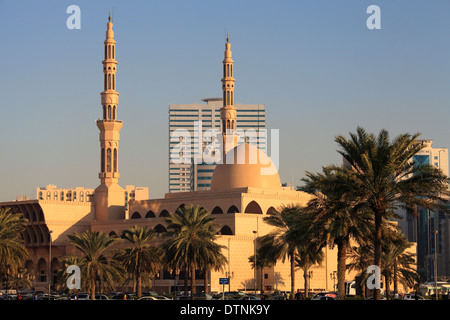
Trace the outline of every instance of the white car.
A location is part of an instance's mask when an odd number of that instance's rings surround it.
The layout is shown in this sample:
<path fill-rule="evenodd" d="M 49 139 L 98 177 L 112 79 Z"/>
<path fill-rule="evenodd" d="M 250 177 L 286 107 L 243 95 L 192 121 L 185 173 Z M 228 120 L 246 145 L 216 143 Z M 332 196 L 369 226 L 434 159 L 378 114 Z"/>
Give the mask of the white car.
<path fill-rule="evenodd" d="M 245 296 L 239 299 L 240 300 L 262 300 L 258 297 L 254 296 Z"/>
<path fill-rule="evenodd" d="M 172 299 L 162 296 L 144 296 L 138 299 L 139 300 L 170 300 Z"/>
<path fill-rule="evenodd" d="M 406 294 L 403 296 L 403 300 L 416 300 L 415 294 Z M 420 295 L 417 295 L 417 300 L 426 300 L 425 298 Z"/>

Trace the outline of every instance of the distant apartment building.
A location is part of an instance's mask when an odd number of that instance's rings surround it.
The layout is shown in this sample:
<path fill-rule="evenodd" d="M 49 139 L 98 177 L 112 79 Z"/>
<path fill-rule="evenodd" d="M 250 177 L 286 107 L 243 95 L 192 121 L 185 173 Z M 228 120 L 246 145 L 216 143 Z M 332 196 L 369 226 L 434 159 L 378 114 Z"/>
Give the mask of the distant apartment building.
<path fill-rule="evenodd" d="M 214 130 L 217 135 L 221 133 L 221 126 L 220 109 L 223 105 L 223 98 L 209 98 L 201 100 L 206 103 L 182 104 L 173 104 L 169 105 L 169 193 L 178 192 L 210 190 L 211 178 L 216 165 L 213 163 L 206 163 L 199 158 L 205 149 L 215 141 L 214 136 L 210 141 L 203 139 L 201 147 L 195 148 L 196 142 L 200 146 L 198 134 L 195 133 L 197 124 L 201 122 L 201 130 L 202 134 L 209 130 Z M 235 104 L 237 111 L 237 131 L 241 130 L 244 132 L 254 131 L 257 135 L 254 139 L 246 140 L 251 143 L 258 143 L 259 148 L 264 149 L 266 146 L 266 137 L 264 133 L 266 128 L 265 105 L 261 104 Z M 173 132 L 177 130 L 187 130 L 191 136 L 190 141 L 190 146 L 191 154 L 180 163 L 175 163 L 171 157 L 174 148 L 182 142 L 181 138 L 174 138 Z M 245 138 L 241 137 L 239 143 L 243 142 Z M 196 157 L 199 161 L 194 161 Z"/>
<path fill-rule="evenodd" d="M 36 188 L 36 198 L 39 200 L 71 201 L 88 202 L 92 202 L 92 197 L 94 193 L 94 189 L 90 189 L 81 187 L 71 188 L 59 188 L 55 185 L 47 185 L 47 187 L 40 187 Z"/>
<path fill-rule="evenodd" d="M 95 193 L 95 189 L 81 187 L 69 188 L 59 188 L 55 185 L 48 185 L 45 187 L 40 187 L 36 188 L 36 198 L 39 200 L 68 201 L 77 202 L 92 202 Z M 149 197 L 148 187 L 136 187 L 132 185 L 126 185 L 124 192 L 124 199 L 125 209 L 128 210 L 128 202 L 131 200 L 147 200 Z"/>

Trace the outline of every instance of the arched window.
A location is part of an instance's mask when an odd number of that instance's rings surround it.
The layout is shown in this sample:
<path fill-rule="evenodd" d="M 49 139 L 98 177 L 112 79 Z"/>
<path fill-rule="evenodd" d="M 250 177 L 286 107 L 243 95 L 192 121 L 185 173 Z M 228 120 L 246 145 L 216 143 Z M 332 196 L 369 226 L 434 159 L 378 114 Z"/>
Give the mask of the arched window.
<path fill-rule="evenodd" d="M 39 199 L 42 200 L 43 200 L 43 193 L 41 192 L 39 192 Z"/>
<path fill-rule="evenodd" d="M 105 74 L 104 77 L 104 89 L 106 92 L 107 88 L 107 74 Z"/>
<path fill-rule="evenodd" d="M 223 213 L 222 209 L 218 206 L 217 206 L 212 210 L 211 214 L 223 214 Z"/>
<path fill-rule="evenodd" d="M 226 65 L 227 69 L 227 75 L 225 76 L 229 77 L 230 75 L 230 65 L 228 64 Z"/>
<path fill-rule="evenodd" d="M 111 119 L 115 120 L 116 118 L 116 107 L 114 104 L 113 109 L 113 118 Z"/>
<path fill-rule="evenodd" d="M 181 211 L 182 212 L 184 210 L 185 206 L 184 202 L 183 204 L 179 205 L 176 211 Z"/>
<path fill-rule="evenodd" d="M 60 200 L 63 201 L 64 201 L 64 193 L 62 190 L 60 193 Z"/>
<path fill-rule="evenodd" d="M 230 94 L 230 99 L 231 103 L 229 104 L 233 105 L 234 103 L 233 99 L 234 101 L 233 96 L 234 98 L 234 91 L 231 91 Z"/>
<path fill-rule="evenodd" d="M 112 106 L 108 105 L 108 120 L 111 120 L 111 107 Z"/>
<path fill-rule="evenodd" d="M 56 190 L 54 193 L 54 200 L 58 200 L 58 193 Z"/>
<path fill-rule="evenodd" d="M 114 172 L 117 172 L 118 168 L 117 169 L 118 165 L 118 162 L 117 155 L 118 157 L 117 150 L 115 147 L 114 152 L 114 161 L 113 159 Z"/>
<path fill-rule="evenodd" d="M 101 150 L 101 172 L 105 172 L 105 150 L 103 147 Z"/>
<path fill-rule="evenodd" d="M 169 212 L 167 210 L 163 210 L 160 214 L 159 216 L 162 217 L 169 217 Z"/>
<path fill-rule="evenodd" d="M 112 77 L 113 77 L 112 80 L 112 89 L 115 90 L 115 74 L 113 74 Z"/>
<path fill-rule="evenodd" d="M 107 162 L 106 164 L 107 168 L 107 172 L 111 172 L 111 150 L 109 147 L 107 150 Z"/>
<path fill-rule="evenodd" d="M 160 224 L 157 224 L 159 225 L 155 226 L 154 230 L 159 234 L 162 233 L 167 232 L 166 228 Z"/>
<path fill-rule="evenodd" d="M 219 232 L 220 235 L 233 235 L 231 228 L 228 226 L 223 226 Z"/>
<path fill-rule="evenodd" d="M 155 213 L 151 210 L 146 213 L 145 218 L 154 218 L 156 217 Z"/>
<path fill-rule="evenodd" d="M 113 45 L 112 48 L 112 58 L 115 59 L 115 45 Z"/>
<path fill-rule="evenodd" d="M 108 49 L 108 59 L 112 58 L 111 57 L 111 47 L 109 44 Z"/>
<path fill-rule="evenodd" d="M 261 208 L 257 202 L 253 201 L 251 201 L 247 206 L 244 212 L 246 213 L 261 214 L 262 214 L 262 212 Z"/>
<path fill-rule="evenodd" d="M 108 74 L 108 90 L 112 89 L 111 88 L 111 74 Z"/>
<path fill-rule="evenodd" d="M 104 55 L 106 61 L 107 58 L 107 47 L 105 44 L 105 54 Z"/>
<path fill-rule="evenodd" d="M 47 193 L 47 200 L 51 200 L 51 193 L 49 190 Z"/>
<path fill-rule="evenodd" d="M 131 219 L 140 219 L 141 217 L 141 216 L 138 212 L 134 212 L 131 217 Z"/>
<path fill-rule="evenodd" d="M 276 210 L 273 206 L 269 208 L 266 213 L 268 215 L 272 215 L 276 213 Z"/>
<path fill-rule="evenodd" d="M 84 202 L 84 192 L 81 191 L 80 194 L 80 201 L 83 202 Z"/>
<path fill-rule="evenodd" d="M 232 205 L 227 211 L 227 213 L 235 213 L 239 212 L 239 210 L 236 206 Z"/>

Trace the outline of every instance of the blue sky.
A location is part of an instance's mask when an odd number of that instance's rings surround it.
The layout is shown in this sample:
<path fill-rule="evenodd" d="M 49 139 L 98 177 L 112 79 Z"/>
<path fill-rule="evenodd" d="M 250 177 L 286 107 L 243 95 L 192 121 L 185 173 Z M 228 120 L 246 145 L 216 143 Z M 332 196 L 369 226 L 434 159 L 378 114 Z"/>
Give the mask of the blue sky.
<path fill-rule="evenodd" d="M 168 104 L 198 103 L 203 98 L 221 96 L 221 78 L 225 31 L 229 32 L 232 45 L 236 83 L 235 103 L 266 104 L 268 128 L 280 129 L 280 174 L 282 181 L 298 183 L 306 171 L 320 171 L 322 166 L 340 162 L 334 137 L 339 134 L 347 135 L 359 126 L 375 133 L 387 128 L 393 138 L 400 133 L 421 133 L 423 139 L 433 139 L 436 147 L 450 147 L 450 51 L 449 22 L 450 2 L 445 0 L 421 1 L 350 1 L 259 1 L 253 0 L 219 1 L 21 1 L 0 0 L 0 182 L 0 201 L 14 200 L 17 195 L 35 196 L 35 187 L 53 184 L 63 187 L 85 186 L 95 188 L 99 183 L 99 140 L 95 120 L 101 117 L 100 93 L 103 89 L 102 58 L 108 11 L 114 9 L 114 27 L 117 44 L 116 57 L 118 61 L 117 90 L 120 94 L 118 118 L 123 120 L 119 156 L 120 185 L 149 186 L 151 198 L 160 197 L 168 190 Z M 66 8 L 73 3 L 81 8 L 81 30 L 68 30 Z M 373 4 L 381 7 L 381 30 L 368 30 L 366 8 Z"/>

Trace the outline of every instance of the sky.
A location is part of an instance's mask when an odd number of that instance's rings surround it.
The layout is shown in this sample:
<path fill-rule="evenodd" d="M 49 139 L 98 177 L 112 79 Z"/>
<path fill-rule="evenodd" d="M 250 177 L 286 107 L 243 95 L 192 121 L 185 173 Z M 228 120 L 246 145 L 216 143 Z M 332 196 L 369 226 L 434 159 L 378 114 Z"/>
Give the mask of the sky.
<path fill-rule="evenodd" d="M 99 131 L 94 121 L 102 117 L 100 93 L 103 89 L 102 59 L 107 19 L 110 9 L 113 15 L 118 67 L 116 88 L 119 93 L 118 117 L 124 124 L 121 133 L 119 153 L 120 184 L 149 187 L 150 198 L 162 198 L 168 189 L 168 105 L 198 103 L 205 97 L 221 97 L 222 64 L 226 32 L 229 34 L 234 63 L 235 103 L 265 104 L 267 129 L 280 129 L 279 173 L 282 181 L 299 185 L 306 171 L 317 172 L 325 165 L 341 163 L 334 138 L 338 135 L 348 136 L 359 126 L 374 134 L 383 129 L 388 130 L 392 139 L 403 133 L 420 133 L 422 139 L 433 139 L 433 147 L 450 148 L 450 50 L 449 23 L 450 1 L 313 0 L 303 1 L 265 0 L 113 1 L 24 1 L 0 0 L 0 201 L 11 201 L 21 194 L 36 198 L 36 188 L 50 184 L 66 188 L 79 186 L 93 188 L 99 186 L 100 154 Z M 72 14 L 66 12 L 69 5 L 76 5 L 81 9 L 80 29 L 68 29 L 66 21 Z M 366 10 L 371 4 L 380 7 L 380 29 L 368 29 L 366 22 L 373 15 Z"/>

